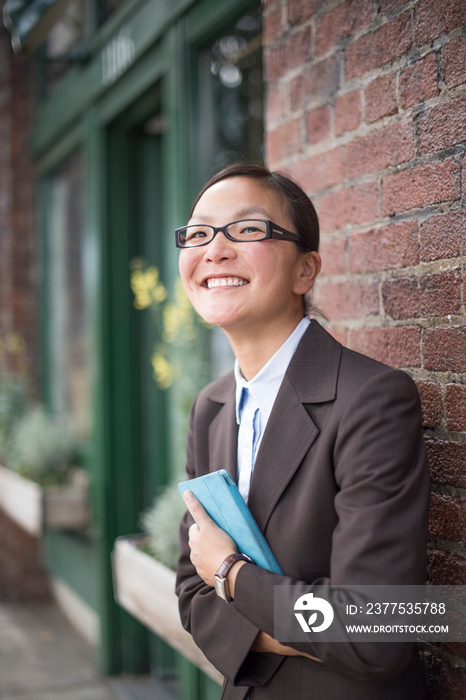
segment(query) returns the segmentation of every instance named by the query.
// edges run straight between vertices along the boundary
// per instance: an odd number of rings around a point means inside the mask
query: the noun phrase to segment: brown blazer
[[[286,575],[281,577],[249,564],[242,567],[237,578],[234,601],[227,605],[198,576],[188,557],[187,531],[193,519],[187,514],[180,527],[181,549],[177,579],[181,619],[201,649],[226,678],[222,698],[240,700],[249,692],[251,700],[305,699],[328,700],[410,700],[427,697],[417,650],[409,643],[353,644],[322,643],[314,633],[309,642],[293,645],[322,660],[322,664],[303,658],[248,652],[259,628],[274,636],[273,584],[303,585],[303,591],[311,591],[310,584],[421,584],[425,581],[429,478],[421,429],[419,397],[411,377],[343,347],[315,321],[311,322],[288,368],[269,419],[255,463],[248,505]],[[237,426],[235,419],[235,384],[232,372],[205,388],[194,402],[191,413],[187,449],[187,471],[189,478],[225,467],[236,479]]]

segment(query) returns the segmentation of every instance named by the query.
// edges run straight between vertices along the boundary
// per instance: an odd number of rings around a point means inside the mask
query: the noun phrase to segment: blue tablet
[[[278,574],[283,573],[268,544],[249,510],[243,500],[235,483],[228,472],[224,469],[177,484],[181,494],[188,490],[192,492],[201,503],[209,515],[217,524],[221,528],[228,533],[235,542],[239,551],[250,557],[257,566]]]

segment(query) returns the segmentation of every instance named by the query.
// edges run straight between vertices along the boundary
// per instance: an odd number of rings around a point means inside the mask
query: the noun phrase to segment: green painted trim
[[[102,123],[106,123],[114,119],[133,104],[147,89],[162,79],[170,67],[169,55],[166,49],[167,41],[165,37],[161,46],[156,46],[141,59],[131,72],[122,77],[114,89],[107,93],[98,105],[98,111],[99,119]]]
[[[39,109],[36,128],[33,133],[31,143],[33,155],[38,158],[49,146],[52,140],[56,140],[57,136],[83,115],[88,108],[108,91],[125,75],[132,76],[136,65],[146,51],[162,37],[170,25],[189,8],[194,0],[173,0],[169,3],[162,3],[158,0],[148,0],[125,23],[121,25],[118,32],[108,38],[107,44],[96,50],[88,65],[82,69],[71,70],[56,89],[52,96]],[[119,67],[119,76],[113,80],[104,76],[104,66],[106,62],[107,48],[111,51],[112,43],[119,41],[126,47],[124,60]]]
[[[80,148],[84,149],[86,144],[86,131],[84,122],[80,122],[72,127],[64,136],[60,141],[44,153],[42,158],[38,160],[36,166],[38,170],[39,176],[43,176],[60,166],[74,151]]]
[[[53,576],[65,582],[68,586],[72,590],[95,611],[96,605],[95,554],[91,543],[88,538],[76,534],[48,531],[44,538],[44,545],[47,569]]]

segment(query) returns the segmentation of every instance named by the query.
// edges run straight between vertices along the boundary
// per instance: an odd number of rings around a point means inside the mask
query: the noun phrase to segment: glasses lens
[[[265,239],[267,232],[267,223],[263,220],[242,220],[231,224],[227,227],[227,231],[230,236],[236,240],[241,241],[255,241]]]
[[[192,247],[204,244],[210,241],[213,236],[214,230],[211,226],[197,225],[193,225],[182,228],[178,232],[178,240],[181,247]]]

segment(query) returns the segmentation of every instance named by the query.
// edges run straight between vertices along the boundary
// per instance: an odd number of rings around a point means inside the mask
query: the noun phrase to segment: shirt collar
[[[257,404],[266,423],[270,414],[285,373],[299,343],[310,323],[310,319],[306,315],[299,323],[291,334],[282,345],[252,380],[246,381],[241,372],[238,361],[235,360],[234,372],[236,383],[236,419],[239,426],[241,418],[241,401],[243,388],[247,389]]]

